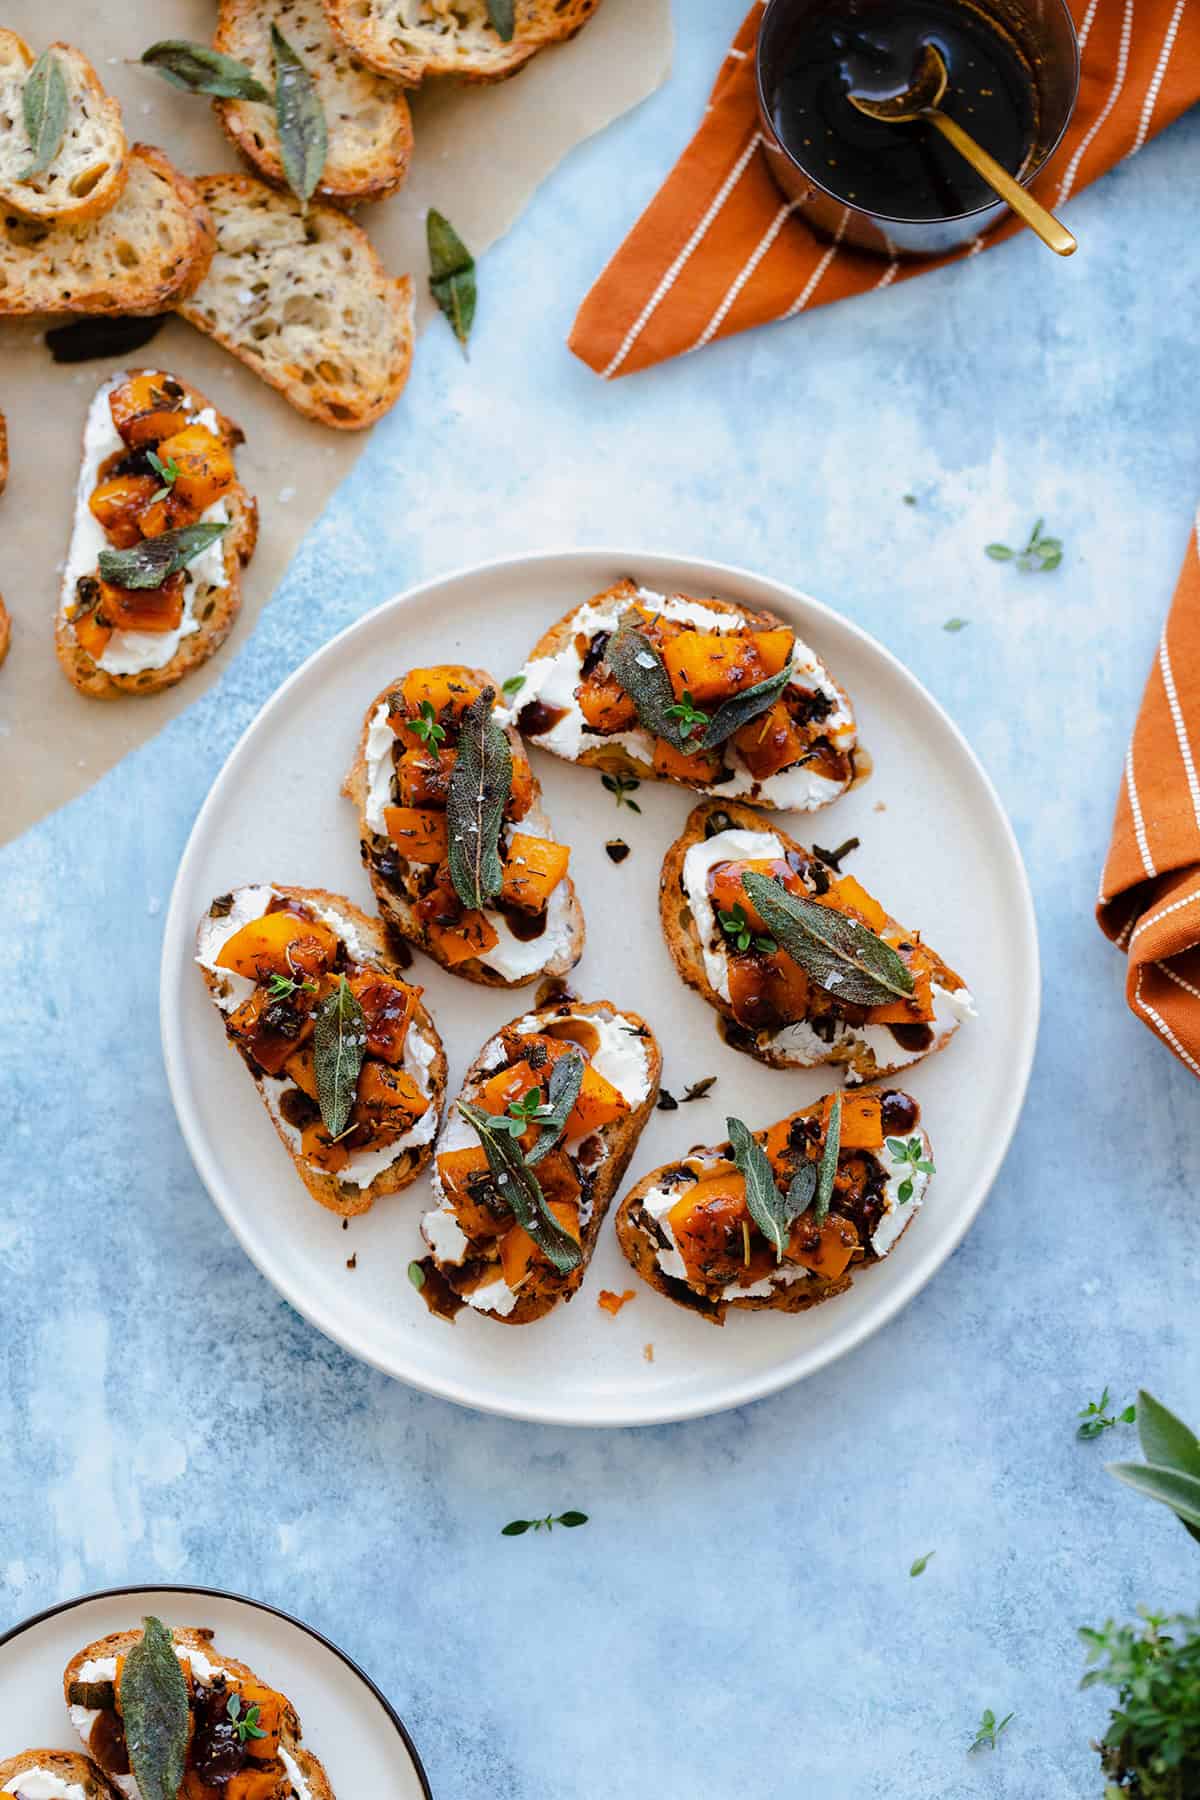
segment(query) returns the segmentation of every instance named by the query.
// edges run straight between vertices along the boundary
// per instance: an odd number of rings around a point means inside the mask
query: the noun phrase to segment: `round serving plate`
[[[160,1008],[166,1068],[180,1124],[201,1178],[246,1252],[292,1306],[355,1355],[408,1383],[463,1404],[537,1422],[629,1426],[702,1415],[759,1398],[831,1362],[895,1316],[951,1254],[981,1207],[1014,1132],[1032,1064],[1040,1001],[1035,915],[1019,849],[994,789],[962,735],[923,687],[878,641],[800,591],[734,567],[635,550],[589,550],[524,556],[462,571],[410,590],[372,611],[310,658],[267,703],[232,752],[199,814],[178,871],[164,938]],[[425,1178],[342,1230],[341,1221],[307,1198],[191,961],[197,922],[214,897],[241,883],[272,881],[333,889],[374,910],[359,855],[354,809],[339,793],[368,703],[391,677],[422,664],[464,662],[507,678],[554,619],[626,574],[650,589],[718,597],[778,614],[815,648],[851,695],[875,773],[830,809],[781,821],[803,843],[862,839],[848,867],[896,915],[918,929],[972,987],[981,1016],[902,1082],[920,1100],[939,1170],[924,1210],[887,1261],[858,1275],[850,1292],[803,1314],[733,1313],[721,1330],[645,1288],[620,1255],[610,1220],[576,1299],[530,1327],[510,1327],[466,1311],[453,1326],[431,1316],[406,1277],[429,1192]],[[670,784],[642,783],[639,814],[617,806],[596,773],[533,753],[557,835],[572,846],[572,870],[588,922],[586,950],[570,982],[583,1000],[607,999],[643,1013],[664,1047],[664,1085],[676,1096],[703,1077],[718,1077],[706,1099],[652,1117],[630,1164],[628,1183],[696,1143],[723,1140],[727,1113],[761,1128],[837,1085],[832,1071],[774,1071],[723,1045],[714,1012],[680,981],[662,938],[656,901],[660,864],[696,797]],[[450,1059],[450,1100],[484,1039],[533,1004],[533,987],[509,993],[458,980],[418,953],[409,976],[423,985]],[[616,1318],[596,1304],[602,1288],[637,1292]],[[604,842],[620,836],[632,851],[614,865]]]
[[[5,1757],[33,1747],[79,1751],[81,1746],[69,1720],[62,1687],[64,1669],[79,1649],[114,1632],[137,1628],[148,1614],[171,1627],[211,1628],[217,1649],[242,1662],[292,1701],[304,1727],[304,1746],[322,1761],[335,1796],[388,1796],[388,1800],[432,1800],[432,1791],[405,1725],[385,1697],[348,1656],[312,1627],[261,1602],[202,1587],[126,1587],[67,1601],[11,1628],[0,1640],[0,1746]]]

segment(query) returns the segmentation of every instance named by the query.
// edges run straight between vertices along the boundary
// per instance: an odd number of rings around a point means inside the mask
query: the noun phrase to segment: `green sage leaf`
[[[316,1082],[322,1119],[331,1138],[336,1140],[345,1132],[356,1097],[358,1080],[366,1049],[367,1030],[362,1007],[343,976],[339,976],[338,985],[317,1007],[314,1017],[314,1054]]]
[[[307,206],[321,178],[328,152],[328,135],[324,113],[316,87],[305,64],[273,22],[271,26],[271,41],[275,71],[275,109],[282,163],[288,185],[303,207]]]
[[[814,1205],[814,1215],[818,1222],[823,1222],[829,1212],[838,1165],[840,1147],[842,1112],[842,1097],[837,1094],[832,1102],[824,1144],[817,1168],[817,1181]]]
[[[183,569],[229,529],[229,521],[209,521],[165,532],[156,537],[145,539],[126,550],[101,550],[99,554],[99,574],[105,581],[124,588],[141,590],[158,588],[171,576]]]
[[[526,1156],[527,1165],[533,1166],[542,1160],[559,1140],[580,1092],[586,1060],[580,1051],[572,1050],[557,1060],[551,1070],[547,1087],[547,1102],[544,1109],[540,1109],[536,1122],[539,1126],[541,1135]]]
[[[861,922],[808,898],[792,894],[776,879],[748,869],[742,876],[742,887],[779,944],[818,986],[848,1004],[870,1007],[885,1004],[895,997],[910,998],[915,981],[898,953]]]
[[[589,1522],[588,1515],[576,1510],[569,1510],[560,1515],[556,1521],[560,1525],[569,1528],[576,1528]]]
[[[487,0],[487,10],[490,23],[503,42],[511,42],[515,32],[515,0]]]
[[[440,212],[430,208],[426,218],[427,242],[430,264],[430,288],[436,303],[451,325],[460,344],[465,351],[474,320],[477,301],[476,265],[473,257],[450,223]]]
[[[696,748],[687,744],[681,734],[679,721],[670,716],[670,710],[678,703],[663,659],[647,635],[632,624],[622,623],[610,639],[605,651],[605,661],[620,685],[633,701],[642,726],[653,735],[664,738],[677,749]]]
[[[745,724],[769,710],[791,681],[792,669],[790,664],[770,677],[732,696],[721,704],[698,739],[699,746],[704,749],[712,749],[723,743]]]
[[[478,910],[499,893],[504,873],[498,848],[504,812],[512,787],[512,756],[508,738],[493,715],[494,690],[488,686],[462,715],[455,764],[450,778],[447,802],[450,874],[457,895],[468,910]]]
[[[737,1167],[744,1177],[747,1208],[754,1223],[776,1250],[777,1260],[781,1262],[788,1237],[788,1221],[784,1199],[776,1185],[773,1171],[765,1153],[744,1123],[735,1117],[729,1117],[726,1121],[730,1142]]]
[[[460,1098],[457,1103],[459,1111],[479,1136],[498,1197],[512,1212],[515,1219],[561,1274],[570,1274],[582,1261],[581,1246],[550,1210],[533,1169],[529,1167],[516,1140],[507,1131],[497,1130],[492,1115]]]
[[[785,1209],[789,1219],[797,1217],[806,1211],[811,1203],[816,1190],[818,1176],[816,1163],[807,1159],[799,1165],[793,1176],[788,1188],[785,1200]]]
[[[143,52],[140,60],[173,85],[189,92],[217,98],[238,99],[270,103],[271,94],[246,65],[203,44],[177,39],[157,41]]]
[[[62,144],[68,120],[69,96],[61,64],[53,49],[49,47],[37,58],[27,76],[22,93],[23,124],[32,149],[32,160],[17,176],[17,181],[27,181],[45,171],[53,161]]]
[[[524,1520],[514,1520],[502,1528],[501,1534],[509,1537],[523,1535],[530,1529],[531,1522]]]
[[[122,1669],[121,1702],[130,1766],[143,1800],[176,1800],[184,1777],[191,1723],[188,1690],[180,1663],[175,1654],[173,1635],[156,1617],[144,1618],[142,1638],[128,1652]]]
[[[1200,1528],[1200,1477],[1171,1468],[1150,1464],[1114,1463],[1108,1465],[1109,1472],[1136,1491],[1169,1507],[1187,1528]]]
[[[1136,1413],[1141,1447],[1147,1463],[1200,1478],[1200,1441],[1187,1425],[1145,1390],[1139,1390],[1136,1405]]]

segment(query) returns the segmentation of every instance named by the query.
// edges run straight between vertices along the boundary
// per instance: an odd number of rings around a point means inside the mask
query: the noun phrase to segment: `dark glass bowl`
[[[797,203],[797,211],[824,236],[891,257],[939,255],[968,243],[1010,212],[1000,199],[968,211],[917,219],[892,217],[853,203],[831,192],[781,139],[774,125],[772,100],[791,61],[790,50],[799,25],[814,13],[830,15],[830,0],[768,0],[756,44],[756,67],[759,119],[768,163],[783,195]],[[1018,44],[1036,87],[1036,137],[1018,178],[1025,187],[1041,172],[1059,145],[1074,110],[1079,84],[1079,52],[1075,29],[1064,0],[973,0],[973,10],[989,16]]]

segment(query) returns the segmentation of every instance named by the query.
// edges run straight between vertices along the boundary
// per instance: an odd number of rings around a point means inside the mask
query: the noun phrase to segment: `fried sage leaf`
[[[186,91],[216,98],[238,99],[270,103],[272,95],[246,65],[203,44],[179,39],[157,41],[142,53],[140,60],[172,84]]]
[[[338,1139],[346,1129],[355,1100],[359,1075],[365,1054],[367,1031],[363,1009],[342,975],[336,988],[319,1004],[314,1017],[314,1054],[317,1095],[323,1121],[331,1138]]]
[[[676,749],[687,751],[699,748],[682,737],[680,720],[670,714],[677,703],[668,672],[660,653],[645,633],[632,624],[622,622],[605,649],[605,661],[620,685],[633,701],[641,724],[652,735],[666,739]]]
[[[519,1143],[505,1131],[497,1131],[491,1114],[460,1098],[457,1103],[459,1111],[476,1132],[483,1147],[497,1196],[512,1212],[515,1219],[561,1274],[569,1274],[580,1265],[582,1255],[580,1245],[550,1210],[537,1178],[522,1153]]]
[[[176,1800],[184,1777],[191,1721],[187,1686],[180,1663],[175,1654],[172,1634],[155,1616],[144,1618],[142,1638],[129,1650],[122,1669],[121,1703],[130,1767],[143,1800]]]
[[[818,1176],[817,1164],[809,1160],[804,1160],[794,1173],[786,1194],[785,1204],[788,1220],[799,1216],[807,1210],[812,1201],[817,1188]]]
[[[586,1061],[580,1051],[572,1049],[554,1063],[549,1076],[546,1104],[535,1113],[535,1120],[540,1128],[540,1136],[526,1155],[527,1165],[533,1166],[542,1160],[560,1139],[580,1091]]]
[[[23,124],[32,149],[32,160],[17,176],[17,181],[26,181],[46,170],[55,158],[65,136],[69,106],[68,91],[61,64],[53,49],[49,48],[38,57],[27,76],[22,93]]]
[[[158,335],[170,314],[142,318],[93,316],[82,318],[70,324],[53,328],[45,332],[45,342],[56,364],[71,364],[97,359],[119,357],[142,347]]]
[[[493,715],[494,689],[486,687],[463,715],[447,800],[450,875],[457,895],[468,910],[480,909],[500,892],[503,875],[499,844],[505,806],[511,793],[513,768],[511,749],[506,735]]]
[[[487,10],[490,23],[503,42],[511,42],[515,32],[515,0],[487,0]]]
[[[154,589],[160,587],[169,577],[183,569],[229,529],[229,521],[209,521],[165,532],[156,537],[145,539],[131,548],[123,550],[101,550],[99,554],[99,572],[103,580],[126,589]]]
[[[275,108],[282,163],[289,188],[305,208],[313,195],[325,166],[328,150],[328,133],[323,109],[314,83],[305,64],[273,22],[271,26],[271,41],[275,71]]]
[[[777,1261],[781,1261],[788,1238],[788,1218],[785,1199],[777,1187],[771,1165],[764,1151],[743,1122],[735,1117],[728,1117],[726,1123],[735,1161],[744,1178],[747,1207],[753,1222],[776,1250]]]
[[[818,1222],[824,1221],[829,1212],[838,1164],[841,1137],[842,1105],[841,1095],[836,1095],[831,1105],[825,1140],[818,1166],[814,1213]]]
[[[870,1007],[885,1004],[895,997],[908,999],[914,991],[914,979],[898,953],[861,922],[808,898],[790,893],[778,880],[749,869],[742,876],[742,887],[778,943],[818,986],[847,1004]]]
[[[440,212],[430,209],[426,219],[427,241],[430,265],[430,288],[436,303],[451,325],[460,344],[465,352],[474,319],[477,301],[476,265],[473,257],[450,223]]]
[[[704,729],[698,741],[700,749],[712,749],[723,743],[744,725],[769,710],[790,682],[792,671],[790,663],[786,667],[760,682],[733,695],[719,706]]]

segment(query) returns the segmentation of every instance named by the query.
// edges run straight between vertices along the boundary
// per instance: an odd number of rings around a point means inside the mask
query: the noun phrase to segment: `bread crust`
[[[274,10],[274,22],[297,49],[303,43],[311,74],[319,92],[323,89],[330,150],[316,192],[324,200],[347,203],[381,200],[399,189],[408,175],[413,143],[411,114],[405,92],[354,61],[346,46],[332,35],[320,0],[283,0]],[[213,107],[224,130],[252,167],[273,186],[287,186],[272,107],[263,101],[217,100]],[[213,47],[247,65],[269,89],[273,80],[269,33],[273,13],[262,0],[222,0]],[[363,118],[376,117],[371,143],[363,142]]]
[[[645,781],[663,781],[693,792],[719,797],[725,790],[724,785],[691,782],[658,773],[650,760],[634,755],[624,743],[597,737],[593,745],[568,760],[576,764]],[[756,609],[706,596],[697,602],[707,609],[739,620],[754,631],[793,630],[786,620],[769,611]],[[575,622],[582,607],[575,605],[545,632],[527,656],[526,663],[545,658],[552,658],[565,649],[575,635]],[[584,604],[600,606],[609,601],[621,606],[634,604],[641,591],[633,578],[626,576]],[[790,810],[770,796],[771,777],[757,787],[751,804],[765,810]],[[841,684],[823,670],[847,712],[853,716],[852,702]],[[550,755],[560,754],[534,736],[529,741]],[[513,710],[520,711],[518,694]],[[833,795],[824,805],[841,796]],[[852,784],[848,779],[841,792]]]
[[[29,1749],[0,1762],[0,1790],[15,1777],[34,1768],[48,1769],[60,1777],[64,1782],[82,1787],[89,1800],[125,1800],[120,1792],[95,1762],[83,1754],[52,1749]]]
[[[732,802],[705,801],[693,809],[679,838],[669,847],[664,858],[659,883],[661,924],[667,946],[682,980],[732,1024],[737,1024],[732,1004],[710,984],[704,964],[703,947],[684,894],[683,883],[684,862],[688,848],[704,839],[706,822],[713,813],[725,814],[734,828],[756,831],[768,830],[778,837],[785,849],[810,854],[772,819],[766,820],[751,807]],[[731,1044],[773,1067],[853,1066],[853,1051],[845,1045],[831,1045],[829,1056],[815,1063],[799,1061],[773,1042],[774,1032],[753,1033],[740,1026]],[[930,1046],[917,1059],[908,1052],[887,1065],[877,1063],[861,1077],[873,1080],[894,1075],[943,1048],[957,1028],[957,1022],[945,1029],[935,1031]],[[951,988],[962,987],[961,979],[938,959]],[[899,924],[889,916],[889,925]]]
[[[11,638],[12,632],[10,615],[2,596],[0,596],[0,666],[5,662],[11,646]]]
[[[373,0],[370,6],[355,4],[355,0],[323,0],[331,28],[363,63],[404,86],[417,86],[428,77],[455,77],[470,84],[489,84],[505,80],[518,73],[542,48],[574,38],[596,12],[601,0],[517,0],[514,37],[507,45],[486,22],[486,8],[478,5],[479,21],[442,31],[446,15],[439,13],[439,21],[405,29],[393,0]],[[454,12],[468,10],[460,4]]]
[[[478,1316],[507,1325],[522,1325],[534,1322],[550,1313],[561,1301],[568,1302],[582,1285],[609,1209],[648,1120],[655,1107],[661,1082],[662,1056],[655,1036],[639,1014],[608,1001],[586,1002],[566,999],[518,1016],[510,1025],[530,1017],[545,1024],[564,1017],[620,1017],[638,1031],[646,1047],[650,1085],[644,1101],[626,1118],[601,1127],[599,1134],[609,1151],[592,1191],[592,1214],[581,1232],[582,1261],[570,1274],[545,1277],[547,1292],[523,1296],[508,1315],[480,1312]],[[490,1035],[466,1073],[459,1097],[470,1097],[472,1089],[488,1071],[484,1058],[501,1033]],[[443,1264],[433,1259],[452,1287],[454,1265]]]
[[[98,219],[78,225],[44,224],[0,212],[0,274],[7,275],[0,290],[0,317],[60,312],[91,315],[149,316],[163,312],[194,290],[208,270],[217,244],[212,221],[196,185],[177,170],[161,150],[141,142],[130,149],[127,183],[118,203]],[[140,231],[155,237],[155,256],[143,258],[136,270],[115,278],[108,264],[100,267],[107,235],[137,235]],[[166,214],[166,248],[151,215]]]
[[[70,95],[67,130],[62,146],[45,172],[27,181],[0,181],[0,201],[30,218],[48,223],[78,224],[103,215],[118,201],[128,178],[127,145],[119,103],[106,93],[90,61],[80,50],[58,40],[47,47],[58,53]],[[84,195],[72,195],[72,186],[78,175],[64,182],[70,160],[77,155],[89,155],[74,142],[80,114],[93,133],[108,140],[106,151],[95,150],[94,155],[107,155],[107,162]],[[6,66],[15,74],[21,64],[27,73],[36,61],[31,48],[14,32],[0,29],[0,74]]]
[[[9,475],[9,454],[7,425],[5,415],[0,410],[0,496],[5,491]]]
[[[412,287],[410,277],[389,278],[362,229],[333,205],[313,201],[305,213],[294,198],[249,175],[223,174],[197,177],[197,192],[214,223],[216,254],[203,279],[192,284],[176,306],[182,317],[211,337],[282,394],[302,414],[337,430],[361,430],[370,426],[396,403],[408,380],[413,348]],[[332,243],[344,289],[323,326],[276,324],[276,343],[261,344],[250,328],[260,320],[262,308],[293,298],[314,304],[315,263]],[[366,310],[351,330],[340,315],[356,307]],[[379,365],[367,371],[362,361],[367,344]],[[269,294],[260,302],[252,292],[265,281]],[[268,254],[268,224],[278,255]],[[252,293],[243,307],[242,292]]]
[[[368,1212],[378,1199],[409,1187],[431,1160],[437,1135],[404,1151],[364,1188],[340,1183],[336,1175],[313,1168],[298,1157],[275,1115],[266,1107],[273,1126],[306,1190],[319,1205],[345,1218]],[[276,894],[304,902],[313,902],[337,913],[358,939],[366,940],[372,949],[371,964],[385,974],[403,981],[404,972],[390,952],[385,927],[343,896],[326,890],[270,883]],[[412,1019],[435,1047],[428,1074],[431,1102],[440,1120],[446,1092],[447,1064],[441,1038],[431,1014],[421,1000],[417,1000]],[[215,1004],[220,980],[209,969],[199,969]],[[257,1078],[254,1083],[267,1107]]]
[[[384,849],[395,852],[389,840],[371,830],[366,819],[368,791],[367,739],[374,712],[401,688],[403,677],[394,680],[373,698],[364,715],[356,756],[341,789],[357,811],[361,856],[381,914],[400,935],[453,974],[481,985],[515,990],[552,976],[565,975],[579,961],[584,948],[585,922],[571,875],[563,875],[562,884],[568,890],[572,923],[569,944],[562,952],[519,981],[509,981],[488,968],[482,960],[473,958],[454,964],[448,963],[432,943],[413,906],[390,886],[376,867],[377,854]],[[525,820],[537,836],[536,825],[550,826],[541,807],[541,789],[535,773],[532,779],[532,803]],[[486,670],[469,670],[473,681],[500,692],[500,684]],[[506,732],[513,749],[525,754],[518,734],[510,727]]]

